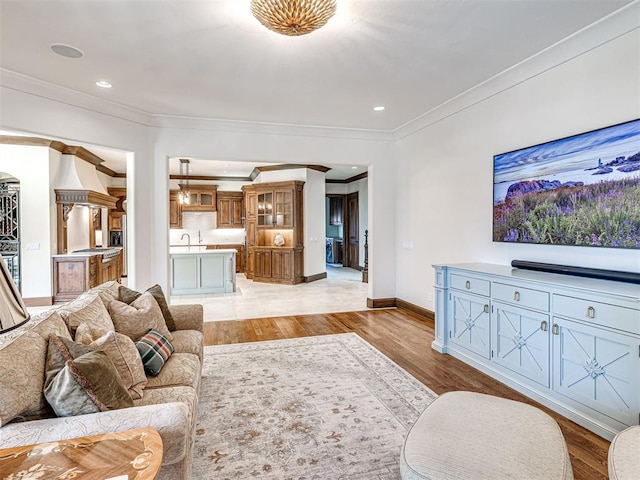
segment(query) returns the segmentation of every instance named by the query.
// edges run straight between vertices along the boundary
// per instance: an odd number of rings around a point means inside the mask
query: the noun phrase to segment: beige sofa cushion
[[[196,355],[189,353],[174,353],[167,361],[158,375],[154,377],[149,377],[145,392],[149,392],[149,389],[171,386],[189,386],[199,391],[200,373],[200,361]]]
[[[45,365],[47,353],[48,339],[50,333],[71,339],[66,326],[57,312],[50,311],[43,315],[35,317],[21,327],[9,333],[12,338],[12,342],[0,344],[0,364],[4,373],[0,378],[0,427],[17,417],[28,419],[47,417],[54,415],[43,395]]]
[[[166,325],[160,308],[154,297],[149,293],[145,293],[128,305],[119,301],[113,300],[109,305],[109,311],[116,331],[125,335],[136,341],[145,334],[151,327],[157,330],[171,342],[173,338]]]
[[[197,355],[201,362],[203,357],[203,335],[201,332],[194,330],[177,330],[172,332],[173,338],[172,343],[176,353],[191,353]]]
[[[72,336],[75,336],[78,326],[83,323],[89,325],[94,333],[99,336],[103,335],[110,331],[114,331],[114,325],[104,304],[97,294],[83,294],[75,300],[59,308],[58,311],[66,323]]]
[[[87,324],[81,324],[78,328],[76,334],[76,341],[105,352],[114,365],[124,384],[133,399],[138,399],[143,397],[143,390],[147,382],[143,364],[137,349],[133,341],[125,335],[115,332],[109,332],[99,338],[95,338]]]

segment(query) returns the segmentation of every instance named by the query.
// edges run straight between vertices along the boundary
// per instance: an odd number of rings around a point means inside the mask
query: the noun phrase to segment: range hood
[[[54,188],[56,195],[56,203],[72,205],[84,205],[99,208],[107,208],[112,209],[116,208],[117,197],[110,196],[98,178],[95,166],[88,162],[73,155],[67,155],[63,154],[61,157],[60,167],[54,183]]]

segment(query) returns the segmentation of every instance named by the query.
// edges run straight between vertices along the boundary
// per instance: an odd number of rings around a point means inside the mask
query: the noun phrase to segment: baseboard
[[[397,307],[405,309],[434,322],[435,320],[435,313],[432,311],[411,303],[400,299],[396,299],[396,305]]]
[[[53,297],[32,297],[30,298],[23,298],[23,301],[26,307],[49,306],[53,305]]]
[[[435,313],[432,311],[398,298],[391,298],[373,299],[367,298],[367,308],[383,308],[396,307],[405,309],[425,319],[429,323],[433,325],[435,321]]]
[[[323,272],[321,273],[309,276],[305,276],[304,278],[304,282],[306,283],[310,283],[319,280],[326,278],[327,278],[327,272]]]
[[[387,298],[375,299],[367,298],[367,308],[383,308],[396,307],[396,298]]]

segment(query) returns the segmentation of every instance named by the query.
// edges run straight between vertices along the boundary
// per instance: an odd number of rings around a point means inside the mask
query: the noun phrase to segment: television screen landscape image
[[[494,156],[493,240],[497,242],[589,246],[617,248],[640,248],[640,119],[623,123]]]

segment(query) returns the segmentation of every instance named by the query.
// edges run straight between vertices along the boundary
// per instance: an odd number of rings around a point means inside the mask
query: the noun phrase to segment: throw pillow
[[[169,331],[174,331],[177,329],[175,323],[164,294],[160,286],[161,285],[156,284],[145,291],[151,293],[156,300],[161,310],[167,327]],[[124,286],[119,286],[119,297],[121,302],[128,304],[130,304],[143,294]]]
[[[151,376],[157,376],[166,362],[174,351],[174,348],[168,339],[155,329],[150,329],[147,333],[136,342],[136,347],[139,353],[146,372]]]
[[[114,331],[114,325],[104,304],[97,294],[82,296],[68,304],[61,307],[58,311],[60,315],[65,321],[72,335],[75,336],[78,326],[82,323],[86,323],[91,327],[94,334],[101,336],[109,331]]]
[[[51,335],[49,339],[49,346],[47,354],[47,377],[44,390],[44,395],[57,416],[72,416],[130,407],[134,405],[132,400],[112,362],[103,351],[95,350],[90,347],[78,344],[62,337]]]
[[[85,324],[81,324],[78,328],[76,334],[76,341],[95,348],[104,351],[113,363],[125,386],[133,400],[143,398],[143,389],[147,382],[147,378],[145,372],[140,356],[133,341],[125,335],[115,332],[110,332],[96,339],[91,334],[90,328]]]
[[[142,337],[151,327],[157,330],[170,340],[174,339],[168,330],[157,302],[151,293],[145,293],[128,305],[119,301],[114,300],[109,305],[109,311],[116,331],[125,335],[135,341]]]

